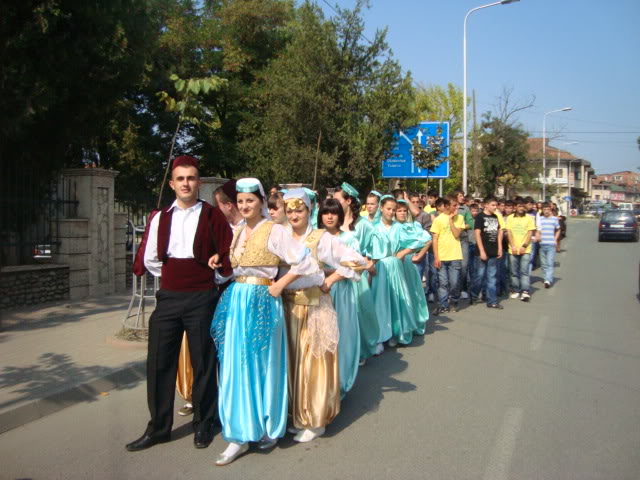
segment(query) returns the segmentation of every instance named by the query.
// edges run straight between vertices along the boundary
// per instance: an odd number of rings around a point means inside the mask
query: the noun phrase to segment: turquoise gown
[[[405,269],[402,262],[394,255],[400,248],[412,248],[408,246],[397,247],[404,243],[400,240],[405,240],[404,227],[395,221],[388,230],[382,222],[375,225],[376,230],[386,239],[386,256],[378,261],[376,265],[377,273],[373,280],[372,287],[378,318],[382,320],[379,342],[384,342],[393,337],[399,344],[409,344],[412,340],[414,332],[419,331],[418,319],[412,306],[413,297],[409,290],[405,275]],[[416,242],[416,249],[420,244]]]
[[[360,282],[345,279],[332,285],[330,293],[337,314],[339,333],[338,354],[341,391],[343,397],[354,385],[358,371],[361,354],[361,340],[360,323],[358,317],[358,286]],[[360,253],[358,240],[352,232],[341,232],[338,238],[347,246]]]
[[[366,360],[375,354],[381,333],[381,324],[376,309],[373,293],[370,286],[368,272],[363,272],[357,285],[358,295],[358,319],[361,337],[360,360]],[[356,223],[354,231],[350,232],[356,236],[359,244],[359,253],[375,261],[385,257],[387,253],[387,241],[376,229],[368,219],[361,217]]]
[[[287,383],[287,346],[283,307],[281,298],[274,298],[268,292],[268,286],[238,283],[234,282],[225,291],[215,312],[211,328],[211,332],[217,348],[219,360],[219,415],[221,419],[223,438],[228,442],[244,443],[260,441],[265,435],[274,439],[285,435],[288,412]]]
[[[417,320],[417,328],[415,333],[422,335],[425,333],[426,325],[429,319],[429,313],[425,295],[418,269],[412,261],[413,254],[407,254],[402,261],[406,281],[411,298],[411,306],[414,310],[414,314]],[[405,248],[409,248],[417,250],[421,249],[425,244],[431,240],[431,235],[421,227],[420,223],[414,222],[399,223],[402,227],[402,231],[396,229],[394,234],[396,238],[391,239],[392,250],[396,253]]]

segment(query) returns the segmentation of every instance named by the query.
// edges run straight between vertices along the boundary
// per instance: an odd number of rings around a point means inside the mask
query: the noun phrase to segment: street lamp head
[[[562,111],[571,111],[572,109],[572,107],[565,107],[560,110]]]
[[[501,2],[500,3],[504,5],[517,2],[521,0],[501,0]]]

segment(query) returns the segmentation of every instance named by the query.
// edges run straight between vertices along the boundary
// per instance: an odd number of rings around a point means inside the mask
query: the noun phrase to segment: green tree
[[[481,160],[481,174],[478,185],[480,192],[484,195],[494,195],[500,185],[504,188],[505,196],[510,196],[514,188],[530,186],[534,184],[540,169],[536,162],[531,162],[528,157],[527,134],[520,124],[510,124],[488,112],[483,115],[483,120],[480,127],[479,145]]]
[[[149,51],[153,49],[157,27],[154,2],[131,0],[98,0],[91,2],[80,0],[27,0],[5,4],[0,19],[0,55],[3,65],[0,76],[3,94],[0,98],[0,108],[3,113],[0,123],[0,157],[33,168],[30,173],[46,179],[62,165],[94,160],[92,153],[96,139],[108,126],[124,95],[139,84],[144,75]]]
[[[258,106],[258,114],[253,121],[245,124],[243,147],[245,153],[252,160],[249,170],[269,181],[312,183],[317,147],[320,138],[318,181],[320,185],[332,186],[343,180],[369,187],[372,175],[377,175],[382,161],[391,143],[393,132],[407,123],[411,115],[412,88],[409,75],[403,75],[398,63],[392,59],[385,40],[386,31],[377,32],[371,44],[362,38],[363,26],[361,13],[364,3],[359,1],[354,10],[339,10],[335,18],[326,20],[317,5],[305,2],[296,12],[296,17],[292,24],[291,40],[280,56],[274,60],[261,76],[255,99]]]

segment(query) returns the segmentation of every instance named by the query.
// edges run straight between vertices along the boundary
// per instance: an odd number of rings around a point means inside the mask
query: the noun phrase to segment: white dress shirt
[[[168,256],[174,258],[194,258],[193,248],[195,236],[202,208],[202,202],[198,202],[193,206],[186,209],[181,209],[175,200],[169,209],[173,209],[169,243],[167,251]],[[157,241],[158,233],[158,229],[161,213],[153,217],[150,227],[144,258],[144,264],[148,271],[157,277],[161,276],[162,261],[158,257]]]

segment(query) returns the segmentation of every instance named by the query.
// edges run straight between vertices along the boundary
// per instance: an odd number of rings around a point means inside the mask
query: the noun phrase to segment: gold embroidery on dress
[[[246,241],[244,250],[238,257],[236,254],[239,239],[241,234],[245,227],[244,226],[237,230],[232,243],[232,249],[231,264],[234,269],[240,266],[245,267],[268,266],[278,266],[280,260],[278,256],[271,253],[268,249],[268,241],[275,222],[267,221],[256,229]]]
[[[316,229],[311,232],[306,238],[304,242],[306,247],[310,249],[312,257],[318,262],[318,246],[323,234],[327,231],[324,229]]]

